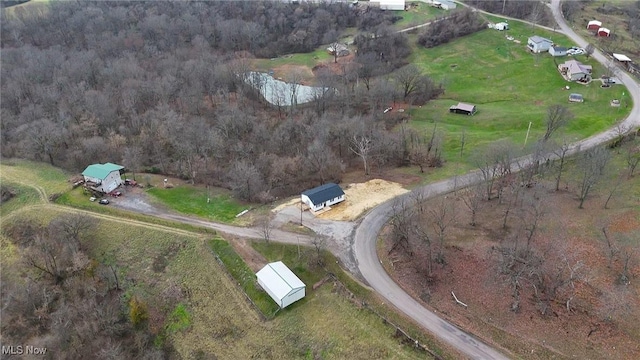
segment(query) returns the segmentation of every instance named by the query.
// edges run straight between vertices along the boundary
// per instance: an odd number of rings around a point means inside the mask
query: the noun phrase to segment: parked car
[[[586,53],[585,49],[581,48],[574,47],[567,50],[567,55],[581,55]]]
[[[128,186],[136,186],[137,184],[138,183],[134,180],[130,179],[125,179],[124,184]]]
[[[93,197],[93,196],[88,199],[92,202],[96,201],[96,197]]]
[[[119,191],[112,191],[112,192],[108,194],[113,197],[118,197],[122,195],[123,194]]]
[[[99,204],[104,205],[108,205],[110,203],[108,199],[101,199],[99,202]]]

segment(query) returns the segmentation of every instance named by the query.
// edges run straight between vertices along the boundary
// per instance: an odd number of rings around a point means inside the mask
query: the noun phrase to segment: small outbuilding
[[[549,48],[549,52],[552,56],[557,57],[562,56],[566,56],[567,54],[568,49],[565,47],[555,46],[553,46]]]
[[[119,187],[123,182],[120,171],[124,169],[124,167],[113,163],[106,163],[104,164],[93,164],[88,166],[82,173],[86,185],[91,187],[95,190],[105,193],[109,193]]]
[[[549,39],[547,39],[536,35],[528,38],[527,46],[532,52],[537,53],[538,53],[550,50],[549,49],[553,44],[553,42]]]
[[[608,28],[600,27],[597,31],[596,35],[599,37],[609,37],[611,32]]]
[[[450,113],[464,114],[467,115],[474,115],[477,111],[477,109],[475,105],[460,102],[456,105],[452,105],[449,109]]]
[[[584,99],[582,95],[581,94],[573,93],[569,95],[569,102],[584,102]]]
[[[631,59],[627,56],[623,54],[621,54],[613,53],[612,55],[615,61],[618,62],[624,66],[627,70],[631,70],[632,68],[633,63]]]
[[[622,63],[628,63],[633,61],[627,56],[623,54],[621,54],[613,53],[612,55],[615,60]]]
[[[305,297],[305,284],[281,261],[268,264],[256,273],[258,283],[282,309]]]
[[[338,185],[334,183],[329,183],[304,191],[301,195],[301,202],[309,206],[312,211],[318,211],[326,207],[336,204],[345,200],[345,194],[342,188]]]
[[[592,30],[597,30],[602,27],[602,22],[601,22],[597,20],[592,20],[588,22],[587,29]]]
[[[373,4],[377,3],[380,9],[385,10],[405,10],[405,0],[373,0],[369,2]]]
[[[509,30],[509,24],[505,22],[501,22],[494,25],[494,29],[501,31]]]
[[[336,55],[336,52],[338,57],[349,56],[350,52],[346,45],[345,45],[341,43],[332,43],[327,49],[328,53],[332,55]]]
[[[434,7],[439,8],[445,10],[452,10],[456,8],[457,4],[455,2],[447,0],[436,0],[438,1],[433,1],[432,4]]]

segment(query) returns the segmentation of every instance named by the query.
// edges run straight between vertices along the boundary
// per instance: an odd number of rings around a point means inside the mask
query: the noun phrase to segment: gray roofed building
[[[301,195],[301,201],[309,206],[313,211],[317,211],[327,206],[329,206],[345,200],[345,194],[341,187],[334,183],[329,183],[304,191]]]

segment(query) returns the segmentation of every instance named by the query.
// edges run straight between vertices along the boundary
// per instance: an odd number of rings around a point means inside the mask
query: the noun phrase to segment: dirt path
[[[198,237],[204,237],[204,235],[196,232],[174,228],[169,226],[154,224],[143,221],[136,220],[114,216],[66,206],[51,203],[46,203],[26,206],[19,209],[4,217],[2,221],[7,221],[16,216],[23,213],[28,213],[44,209],[73,214],[83,214],[97,219],[101,219],[150,229],[159,230],[178,235],[182,235]]]
[[[10,181],[16,183],[25,185],[31,187],[38,192],[38,194],[42,202],[48,202],[48,196],[44,188],[32,182],[27,179],[22,178],[12,172],[9,167],[4,167],[1,175]]]

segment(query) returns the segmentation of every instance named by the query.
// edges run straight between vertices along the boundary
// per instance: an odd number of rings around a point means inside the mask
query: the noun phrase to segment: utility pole
[[[530,130],[532,123],[533,122],[529,122],[528,128],[525,139],[524,146],[525,147],[526,147],[527,141],[529,136]]]

